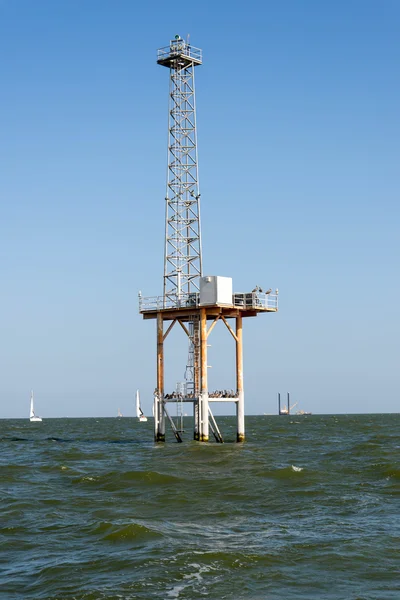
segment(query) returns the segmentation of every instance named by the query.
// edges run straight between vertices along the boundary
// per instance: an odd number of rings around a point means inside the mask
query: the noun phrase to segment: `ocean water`
[[[400,600],[400,414],[391,415],[265,416],[246,418],[247,443],[234,444],[235,418],[227,417],[217,419],[228,443],[207,445],[192,441],[191,419],[185,419],[185,443],[177,444],[171,434],[164,445],[152,443],[152,419],[143,424],[132,418],[94,419],[47,419],[40,423],[18,420],[0,420],[1,509],[0,514],[0,598],[10,600],[49,599],[104,600],[152,599],[323,600]]]

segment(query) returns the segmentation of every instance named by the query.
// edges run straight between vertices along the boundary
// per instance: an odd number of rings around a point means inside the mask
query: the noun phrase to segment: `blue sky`
[[[156,51],[178,33],[203,50],[203,64],[196,72],[204,274],[232,276],[235,291],[250,290],[256,285],[280,289],[280,312],[244,322],[246,414],[275,413],[277,392],[289,392],[300,408],[317,413],[399,412],[399,283],[400,35],[400,4],[395,0],[221,2],[186,3],[181,11],[166,2],[137,3],[126,0],[0,0],[0,270],[0,417],[26,417],[31,387],[35,390],[37,411],[44,416],[114,416],[119,406],[124,414],[132,415],[135,388],[140,388],[145,412],[150,413],[151,393],[155,385],[155,323],[142,321],[137,310],[137,294],[154,295],[162,291],[167,124],[168,71],[156,65]],[[234,349],[229,333],[220,327],[210,336],[210,388],[234,388]],[[166,389],[182,378],[187,350],[183,332],[174,331],[168,339]]]

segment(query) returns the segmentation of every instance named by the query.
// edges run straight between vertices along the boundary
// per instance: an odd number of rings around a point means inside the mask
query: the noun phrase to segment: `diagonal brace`
[[[176,322],[176,319],[174,319],[169,326],[166,331],[164,335],[163,336],[163,340],[164,342],[169,333],[172,329]]]
[[[220,318],[221,315],[218,315],[214,320],[210,327],[209,328],[207,332],[207,339],[210,334],[212,330],[215,326],[217,322]]]
[[[235,333],[228,323],[226,319],[222,314],[221,317],[221,318],[230,332],[232,336],[235,340],[237,343],[238,341],[238,339]]]

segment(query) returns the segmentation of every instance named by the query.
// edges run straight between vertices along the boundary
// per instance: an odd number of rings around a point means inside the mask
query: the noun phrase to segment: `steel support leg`
[[[205,308],[200,308],[200,332],[201,354],[201,392],[199,395],[199,405],[200,427],[200,442],[209,442],[209,421],[208,398],[208,388],[207,355],[207,317]]]
[[[154,412],[155,424],[155,442],[165,442],[165,419],[162,401],[164,397],[164,350],[163,346],[164,342],[163,337],[163,320],[162,313],[158,313],[157,316],[157,388],[155,396]]]
[[[193,406],[194,430],[194,440],[199,442],[200,438],[200,422],[199,405],[199,401],[194,399]]]
[[[237,386],[238,400],[236,404],[237,418],[237,442],[245,442],[245,429],[244,406],[243,374],[243,361],[242,328],[242,315],[236,317],[236,374]]]

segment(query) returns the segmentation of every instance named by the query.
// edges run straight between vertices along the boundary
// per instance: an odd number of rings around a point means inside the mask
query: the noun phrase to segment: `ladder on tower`
[[[189,344],[188,355],[188,359],[185,374],[185,379],[186,395],[194,398],[198,396],[199,390],[199,376],[200,354],[199,323],[199,315],[190,315],[188,318]]]

